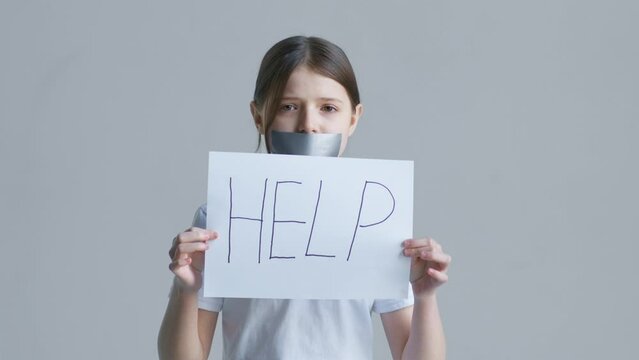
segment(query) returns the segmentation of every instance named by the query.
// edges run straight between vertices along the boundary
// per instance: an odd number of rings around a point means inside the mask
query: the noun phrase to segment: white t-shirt
[[[386,313],[413,305],[413,296],[409,285],[409,298],[394,300],[369,300],[365,299],[347,300],[256,299],[234,298],[213,298],[203,297],[203,290],[199,292],[199,308],[222,313],[224,345],[224,359],[266,359],[270,360],[277,359],[342,359],[355,360],[372,358],[372,342],[373,338],[371,312]],[[195,227],[206,228],[206,205],[202,205],[196,212],[193,223]]]

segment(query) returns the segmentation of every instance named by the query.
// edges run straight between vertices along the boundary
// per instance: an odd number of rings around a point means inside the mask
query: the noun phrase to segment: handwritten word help
[[[365,232],[387,221],[395,211],[396,199],[390,188],[380,182],[367,180],[362,182],[358,206],[352,206],[352,209],[344,209],[345,213],[352,214],[352,218],[344,218],[339,220],[352,222],[352,231],[348,234],[333,234],[345,240],[342,248],[333,248],[331,253],[323,253],[314,249],[317,241],[317,231],[325,222],[319,214],[323,204],[322,199],[326,191],[325,181],[321,180],[312,184],[292,179],[276,180],[265,178],[263,182],[254,182],[261,190],[261,198],[255,198],[255,215],[243,213],[234,208],[234,200],[241,196],[247,196],[233,182],[233,177],[228,177],[229,212],[228,217],[228,242],[227,263],[232,263],[234,256],[233,251],[234,241],[245,241],[246,239],[237,239],[233,236],[235,227],[244,227],[250,223],[259,225],[255,232],[255,242],[257,249],[257,262],[284,260],[313,257],[318,258],[350,260],[355,254],[358,242]],[[302,227],[306,233],[299,240],[302,245],[298,253],[284,253],[278,246],[278,232],[290,231],[293,227]],[[367,201],[368,197],[385,197],[384,207],[377,206],[371,211],[367,211]],[[283,210],[286,206],[309,209],[307,212],[298,211],[294,219]],[[312,192],[313,203],[304,207],[289,202],[298,202],[303,198],[307,199]],[[270,217],[265,216],[265,209],[270,210]],[[305,195],[296,198],[294,194]],[[331,226],[328,222],[323,226]]]

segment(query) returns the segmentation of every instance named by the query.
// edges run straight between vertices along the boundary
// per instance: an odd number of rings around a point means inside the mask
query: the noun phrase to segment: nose
[[[319,132],[318,124],[319,124],[318,120],[315,114],[305,109],[299,112],[298,124],[297,129],[298,132],[307,133],[315,133]]]

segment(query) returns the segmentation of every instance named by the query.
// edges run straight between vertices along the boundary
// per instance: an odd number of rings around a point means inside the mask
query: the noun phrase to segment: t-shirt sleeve
[[[414,299],[411,285],[409,283],[408,288],[408,297],[404,299],[377,299],[373,301],[372,311],[380,314],[394,311],[413,305]]]
[[[192,222],[192,226],[194,227],[198,227],[204,229],[206,228],[207,205],[208,204],[202,204],[196,211]]]
[[[206,310],[216,312],[221,312],[223,305],[223,298],[204,297],[203,292],[203,288],[200,288],[198,295],[198,308]],[[206,224],[207,206],[208,205],[204,204],[199,207],[195,213],[193,220],[192,226],[201,228],[206,229]]]
[[[222,311],[224,299],[223,298],[205,297],[203,295],[203,288],[200,288],[198,295],[198,308],[214,312],[220,312]]]

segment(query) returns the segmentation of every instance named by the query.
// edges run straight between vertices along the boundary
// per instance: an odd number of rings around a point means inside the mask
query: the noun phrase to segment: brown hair
[[[353,111],[360,102],[358,87],[353,69],[344,51],[338,46],[324,39],[317,37],[293,36],[280,41],[269,49],[262,60],[257,78],[253,100],[261,113],[265,134],[268,134],[274,118],[286,84],[292,72],[298,67],[303,65],[323,76],[333,79],[344,87],[349,97]]]

